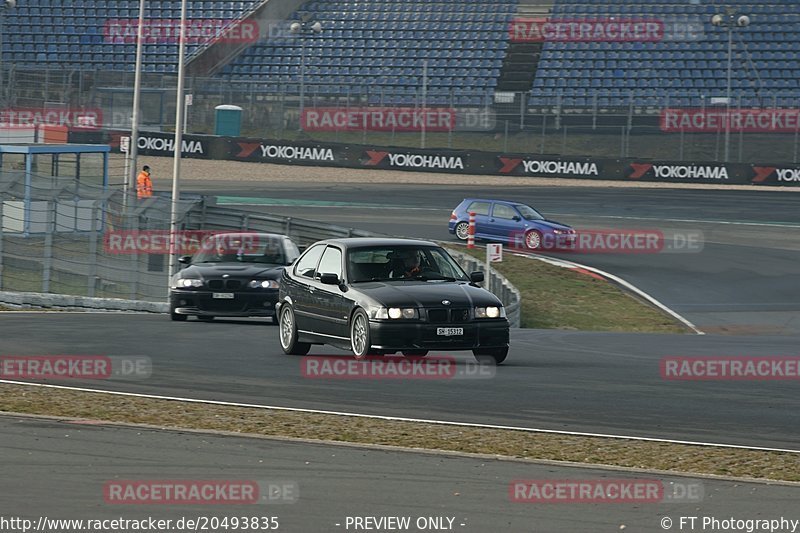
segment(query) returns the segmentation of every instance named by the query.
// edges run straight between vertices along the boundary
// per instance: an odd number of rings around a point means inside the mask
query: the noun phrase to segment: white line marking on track
[[[738,225],[766,227],[800,228],[800,224],[777,222],[763,222],[729,221],[711,220],[689,219],[660,218],[648,217],[621,216],[565,213],[551,213],[552,215],[562,217],[602,218],[626,220],[644,220],[658,222],[674,222],[687,223],[710,224],[733,225]]]
[[[0,383],[31,386],[130,397],[224,406],[250,408],[291,412],[332,415],[391,421],[421,423],[437,425],[489,429],[508,430],[557,435],[606,438],[647,442],[663,443],[722,448],[791,453],[800,454],[800,449],[787,449],[729,444],[654,438],[596,433],[541,429],[523,427],[423,419],[333,411],[273,406],[245,403],[197,399],[96,389],[47,384],[34,383],[0,379]]]

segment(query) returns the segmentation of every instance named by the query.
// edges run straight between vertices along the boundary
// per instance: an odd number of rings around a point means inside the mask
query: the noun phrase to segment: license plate
[[[234,293],[213,293],[213,298],[216,299],[234,299]]]
[[[463,328],[437,328],[437,335],[442,336],[460,336],[464,334]]]

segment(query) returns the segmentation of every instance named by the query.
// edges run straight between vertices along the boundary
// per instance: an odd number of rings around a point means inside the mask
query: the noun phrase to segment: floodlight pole
[[[322,26],[319,22],[315,22],[308,16],[299,22],[295,22],[290,25],[290,32],[299,35],[301,42],[300,84],[299,120],[298,126],[302,131],[302,118],[304,110],[305,92],[305,75],[306,53],[306,34],[320,33],[322,30]]]
[[[187,0],[181,0],[181,7],[178,68],[175,132],[173,177],[171,205],[170,240],[170,248],[168,276],[172,276],[175,270],[177,249],[176,244],[179,224],[180,180],[180,174],[183,138],[183,115],[185,111],[184,105],[185,57],[186,34]]]
[[[712,16],[711,21],[714,26],[723,27],[727,28],[728,36],[727,79],[726,100],[726,114],[725,127],[724,150],[724,161],[728,162],[730,158],[731,109],[732,89],[733,38],[733,32],[736,27],[741,28],[746,27],[750,24],[750,20],[749,16],[737,13],[734,9],[728,8],[725,13],[719,13]]]
[[[143,32],[145,9],[145,0],[140,0],[138,24],[137,29],[135,68],[135,75],[133,97],[132,119],[131,124],[131,133],[127,156],[127,170],[124,183],[124,189],[123,204],[127,204],[128,196],[131,190],[135,190],[136,185],[139,129],[141,92],[141,79],[143,48]]]
[[[728,24],[727,28],[728,30],[727,82],[726,105],[726,124],[724,146],[724,161],[729,163],[730,150],[731,114],[730,116],[732,92],[732,63],[733,41],[733,28],[732,24]]]

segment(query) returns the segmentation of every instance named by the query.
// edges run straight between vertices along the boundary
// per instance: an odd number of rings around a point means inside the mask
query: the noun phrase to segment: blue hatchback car
[[[449,231],[461,240],[467,240],[469,232],[469,212],[475,212],[475,239],[506,243],[516,247],[522,247],[533,250],[568,248],[575,243],[576,233],[570,226],[546,219],[532,207],[522,203],[495,199],[465,199],[452,212],[449,223]]]

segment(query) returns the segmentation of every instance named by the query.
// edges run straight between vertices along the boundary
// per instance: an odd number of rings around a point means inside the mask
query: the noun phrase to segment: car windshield
[[[541,214],[531,207],[527,205],[523,204],[518,204],[514,206],[525,220],[544,220],[544,218]]]
[[[274,265],[283,265],[287,264],[281,237],[254,233],[255,234],[220,234],[207,237],[201,245],[200,250],[193,256],[192,264],[202,263],[221,262],[255,263]]]
[[[431,246],[400,246],[380,246],[351,249],[348,253],[348,267],[351,280],[355,283],[370,281],[385,281],[405,279],[412,279],[430,281],[469,281],[462,268],[442,248]]]

